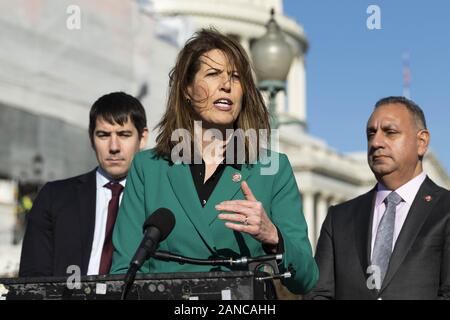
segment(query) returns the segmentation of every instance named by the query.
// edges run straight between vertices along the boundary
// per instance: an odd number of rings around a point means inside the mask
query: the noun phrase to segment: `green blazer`
[[[225,222],[217,218],[218,212],[214,205],[226,200],[245,199],[240,187],[240,182],[233,182],[232,177],[236,172],[241,174],[241,181],[246,180],[255,197],[262,203],[268,216],[279,229],[283,238],[285,251],[279,268],[282,273],[291,265],[295,271],[293,278],[285,279],[284,283],[293,293],[304,293],[313,288],[318,278],[318,270],[307,235],[307,227],[302,211],[299,191],[287,155],[276,153],[280,167],[273,175],[261,175],[261,169],[265,167],[260,163],[242,166],[240,171],[227,165],[218,183],[204,208],[200,204],[189,166],[185,164],[174,164],[162,158],[157,158],[151,149],[136,154],[128,175],[125,189],[113,235],[113,243],[115,248],[111,273],[125,273],[133,256],[143,237],[142,226],[147,217],[158,208],[163,207],[170,209],[174,213],[176,221],[173,231],[159,246],[159,250],[166,250],[174,254],[200,259],[265,255],[262,244],[246,233],[236,232],[225,227]],[[225,267],[192,265],[161,261],[151,258],[141,268],[141,273],[226,271],[231,269]]]

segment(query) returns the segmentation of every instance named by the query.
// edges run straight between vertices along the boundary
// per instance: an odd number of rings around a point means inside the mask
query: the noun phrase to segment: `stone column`
[[[315,251],[315,247],[316,239],[315,235],[314,202],[314,197],[313,193],[309,192],[304,192],[302,197],[303,203],[303,211],[307,225],[308,229],[308,235],[310,242],[313,247],[313,251]]]
[[[288,108],[287,113],[291,116],[306,123],[306,78],[304,62],[303,56],[298,55],[294,57],[288,76],[287,88],[288,96]]]
[[[249,38],[242,36],[239,42],[246,51],[250,58],[251,60],[250,42]]]
[[[326,197],[324,195],[320,195],[317,199],[316,223],[315,228],[316,226],[316,240],[318,240],[320,235],[321,228],[326,216],[328,210]]]

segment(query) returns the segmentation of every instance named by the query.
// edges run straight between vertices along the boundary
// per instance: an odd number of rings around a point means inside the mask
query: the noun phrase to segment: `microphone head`
[[[170,209],[164,208],[158,208],[148,217],[143,226],[143,232],[145,233],[148,228],[152,226],[156,228],[160,231],[161,236],[160,237],[160,242],[166,239],[173,229],[175,225],[175,219],[174,215]]]

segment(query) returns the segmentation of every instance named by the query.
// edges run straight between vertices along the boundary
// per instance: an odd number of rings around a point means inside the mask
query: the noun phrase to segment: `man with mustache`
[[[113,92],[100,97],[91,107],[89,118],[89,136],[98,161],[99,166],[91,172],[67,179],[47,183],[41,190],[27,218],[27,227],[23,243],[19,275],[23,277],[40,276],[66,276],[78,268],[80,275],[108,274],[111,266],[113,248],[111,239],[119,204],[129,168],[135,154],[144,148],[148,137],[145,110],[137,99],[123,92]]]
[[[327,217],[322,226],[315,257],[319,267],[319,280],[315,288],[307,298],[316,299],[450,299],[450,192],[438,186],[427,177],[422,168],[422,160],[427,150],[430,137],[423,112],[417,104],[403,97],[387,97],[378,101],[367,125],[368,163],[378,182],[371,191],[354,199],[330,208]]]

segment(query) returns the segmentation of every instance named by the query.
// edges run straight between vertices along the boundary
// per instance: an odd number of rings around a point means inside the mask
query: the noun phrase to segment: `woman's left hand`
[[[246,199],[247,200],[238,200],[224,201],[215,206],[218,211],[232,212],[234,213],[228,214],[222,213],[218,215],[219,219],[230,221],[225,223],[227,227],[233,230],[250,234],[256,239],[264,244],[276,247],[278,243],[278,233],[276,228],[267,215],[261,202],[258,201],[254,196],[246,181],[242,181],[241,188]],[[238,224],[232,222],[240,222]]]

